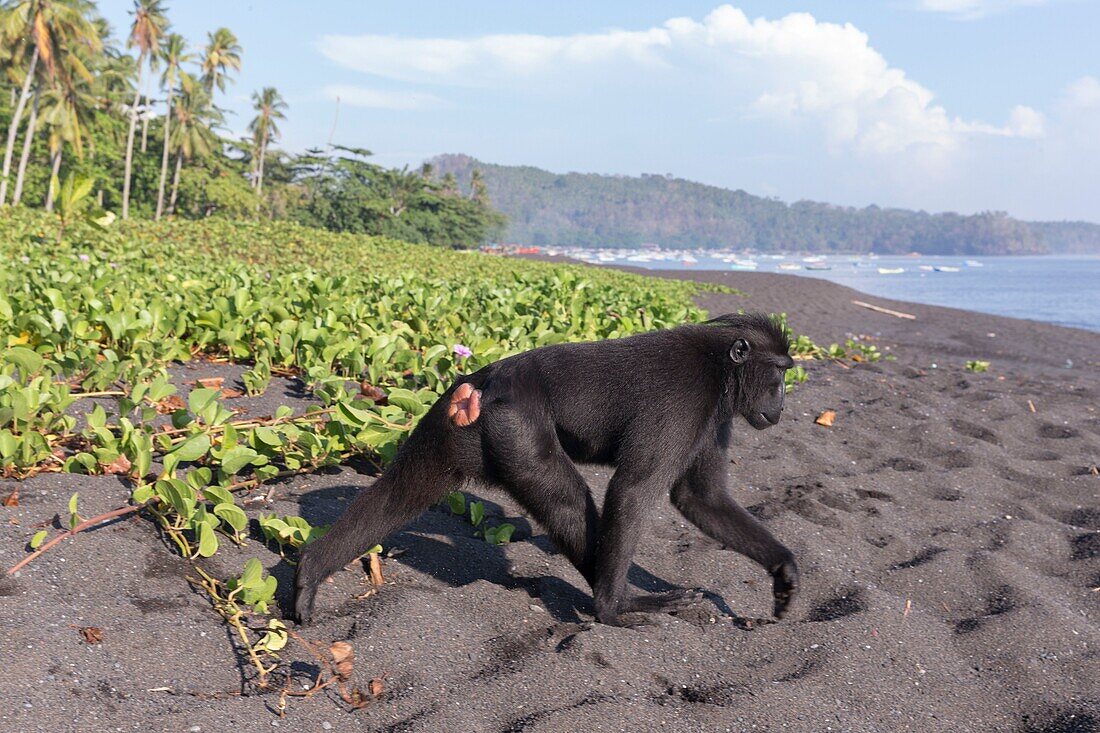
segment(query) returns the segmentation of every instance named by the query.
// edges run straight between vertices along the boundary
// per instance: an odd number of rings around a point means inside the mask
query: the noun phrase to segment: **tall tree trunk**
[[[14,109],[9,126],[2,172],[0,176],[0,207],[6,202],[7,187],[18,127],[29,95],[29,91],[39,57],[39,51],[36,45],[31,58],[19,98]]]
[[[175,169],[173,179],[172,188],[168,210],[168,214],[174,214],[177,199],[180,173],[182,165],[182,153],[177,153]]]
[[[164,198],[168,167],[169,155],[170,127],[170,123],[172,112],[173,89],[169,86],[167,99],[168,109],[165,119],[164,128],[164,137],[157,203],[155,220],[159,221],[162,215],[164,208]]]
[[[13,206],[20,205],[26,170],[30,156],[37,123],[40,92],[40,85],[36,85],[33,102],[27,128],[25,133],[23,149],[20,159],[12,201]]]
[[[262,189],[264,173],[264,166],[266,153],[266,149],[268,138],[267,134],[265,134],[261,143],[260,150],[260,157],[258,163],[258,173],[256,191],[258,197],[262,197]]]
[[[131,186],[131,181],[133,150],[137,118],[137,109],[141,96],[141,88],[145,58],[143,53],[139,58],[139,71],[134,100],[130,110],[130,119],[127,139],[124,176],[124,184],[122,200],[122,218],[126,220],[129,216],[129,205]]]
[[[143,122],[141,144],[141,152],[144,153],[147,151],[147,145],[150,116],[150,107],[148,95],[146,96],[144,105],[143,106]]]
[[[54,189],[52,182],[58,178],[60,170],[62,158],[62,147],[60,144],[56,151],[51,151],[51,159],[52,165],[50,183],[47,187],[47,194],[45,202],[45,207],[47,212],[52,212],[54,205]]]

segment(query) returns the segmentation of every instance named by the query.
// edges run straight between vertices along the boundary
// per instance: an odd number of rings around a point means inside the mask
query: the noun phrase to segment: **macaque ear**
[[[751,349],[750,345],[747,340],[739,337],[734,343],[730,351],[730,357],[734,363],[739,365],[744,363]]]

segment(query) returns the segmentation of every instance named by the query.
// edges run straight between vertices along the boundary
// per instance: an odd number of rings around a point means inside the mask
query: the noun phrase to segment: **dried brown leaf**
[[[169,414],[186,407],[181,397],[177,395],[171,395],[156,403],[155,408],[158,413],[163,414]]]
[[[244,396],[244,392],[233,388],[222,387],[220,391],[222,398],[227,399],[233,399],[238,398]]]
[[[101,464],[104,474],[110,475],[121,474],[127,474],[130,472],[132,465],[131,461],[122,453],[113,461],[106,464]]]
[[[354,651],[352,646],[347,642],[341,641],[331,643],[329,650],[334,662],[334,668],[338,677],[342,680],[347,680],[351,675],[353,671],[354,661]]]
[[[827,427],[831,427],[834,423],[836,416],[836,412],[833,410],[825,410],[815,419],[815,423]]]
[[[345,689],[341,689],[341,696],[345,703],[346,703],[354,709],[359,709],[365,707],[370,701],[360,688],[356,687],[349,691]]]
[[[2,505],[6,507],[15,507],[19,506],[19,498],[20,492],[19,488],[15,488],[2,500]]]
[[[376,677],[369,682],[368,689],[369,693],[374,697],[380,697],[384,689],[382,677]]]
[[[379,405],[387,405],[387,394],[380,388],[365,380],[360,383],[360,389],[361,395],[373,401]]]
[[[369,553],[368,560],[370,579],[373,586],[378,587],[382,586],[384,582],[380,560],[378,553]]]
[[[101,642],[103,638],[103,633],[100,628],[92,626],[78,628],[79,632],[82,636],[85,642],[89,644],[96,644]]]
[[[221,389],[224,381],[224,377],[209,377],[196,379],[196,384],[204,388],[215,389]]]

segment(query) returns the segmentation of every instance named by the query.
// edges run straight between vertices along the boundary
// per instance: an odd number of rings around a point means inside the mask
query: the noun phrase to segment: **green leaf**
[[[284,648],[288,640],[288,632],[284,624],[277,619],[271,619],[268,624],[265,634],[257,644],[255,648],[265,650],[271,652],[275,652]]]
[[[72,495],[68,503],[68,507],[70,515],[69,523],[70,529],[74,528],[80,522],[80,518],[78,514],[78,496],[79,492]]]
[[[250,558],[245,565],[240,580],[240,586],[244,588],[256,588],[260,587],[262,581],[263,567],[260,561],[255,558]]]
[[[415,415],[419,415],[426,411],[426,407],[416,394],[406,389],[393,389],[387,394],[389,404],[396,405],[406,412]]]
[[[41,356],[36,352],[31,349],[20,346],[15,346],[6,350],[4,354],[4,360],[9,363],[15,364],[19,369],[21,377],[25,380],[31,376],[38,373],[42,367],[44,362]]]
[[[201,488],[202,492],[207,500],[213,501],[216,505],[224,503],[231,504],[235,503],[234,497],[231,493],[221,486],[214,485],[212,486],[206,486]]]
[[[199,388],[191,391],[188,398],[188,405],[191,413],[197,415],[201,413],[208,407],[216,401],[220,395],[220,391],[208,388]]]
[[[131,501],[136,504],[143,504],[154,496],[154,489],[152,485],[147,484],[134,489],[131,495]]]
[[[233,475],[256,459],[260,457],[258,453],[253,449],[245,446],[238,446],[228,451],[222,456],[221,468],[226,474]]]
[[[38,549],[48,535],[48,530],[41,530],[36,532],[30,541],[29,545],[32,550]]]
[[[492,539],[492,543],[498,545],[510,542],[515,530],[515,526],[509,523],[505,523],[496,527]]]
[[[209,436],[204,433],[200,433],[189,438],[174,449],[170,455],[174,456],[179,462],[193,462],[204,456],[209,450],[211,446],[211,442]]]
[[[258,442],[276,448],[281,447],[282,442],[277,432],[266,426],[260,426],[254,429],[254,434]]]
[[[470,522],[474,527],[478,527],[481,523],[484,517],[484,503],[480,501],[469,503],[470,515]]]
[[[465,508],[466,504],[465,499],[465,495],[459,491],[455,491],[447,494],[447,500],[451,513],[455,515],[461,515],[465,514]]]
[[[196,536],[198,540],[198,554],[202,557],[210,557],[216,553],[218,546],[218,539],[213,529],[205,522],[197,522],[195,528]]]
[[[214,505],[213,513],[223,520],[237,532],[243,531],[248,526],[248,517],[242,509],[234,504],[230,503],[222,503]]]

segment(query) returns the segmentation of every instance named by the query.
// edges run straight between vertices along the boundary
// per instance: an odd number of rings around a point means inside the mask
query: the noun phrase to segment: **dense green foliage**
[[[1065,250],[1070,233],[1078,251],[1100,251],[1100,226],[1091,224],[1029,224],[995,211],[969,216],[869,207],[861,209],[804,201],[792,204],[661,175],[634,177],[570,173],[563,176],[533,167],[517,167],[483,164],[467,156],[449,155],[435,158],[432,163],[439,174],[453,174],[461,185],[467,185],[475,169],[481,171],[493,202],[509,219],[505,240],[522,244],[539,245],[636,247],[648,243],[669,247],[716,247],[751,248],[763,251],[793,251],[952,254],[1019,254]]]
[[[265,463],[290,468],[338,460],[354,449],[387,457],[418,416],[460,371],[470,371],[508,354],[557,341],[613,337],[697,319],[702,313],[687,301],[696,285],[646,278],[613,271],[565,267],[428,248],[386,239],[331,233],[287,223],[189,222],[120,222],[104,233],[77,222],[61,244],[56,246],[57,219],[11,210],[0,215],[0,323],[0,343],[9,346],[4,389],[26,390],[35,375],[47,376],[34,387],[49,399],[31,399],[44,410],[0,411],[0,429],[10,436],[0,446],[4,464],[26,470],[48,459],[52,446],[29,434],[44,430],[62,442],[73,426],[48,405],[69,399],[68,393],[49,396],[51,380],[65,380],[70,390],[120,389],[130,394],[119,417],[141,417],[142,399],[147,397],[169,362],[213,354],[253,365],[244,378],[250,391],[263,391],[273,372],[296,373],[329,405],[351,400],[343,418],[360,421],[353,437],[344,436],[323,456],[269,456]],[[389,393],[387,404],[357,399],[347,391],[346,379],[363,379]],[[201,424],[223,425],[216,409]],[[468,358],[455,353],[456,343],[473,350]],[[136,444],[118,450],[149,450]],[[191,405],[196,415],[210,406]]]

